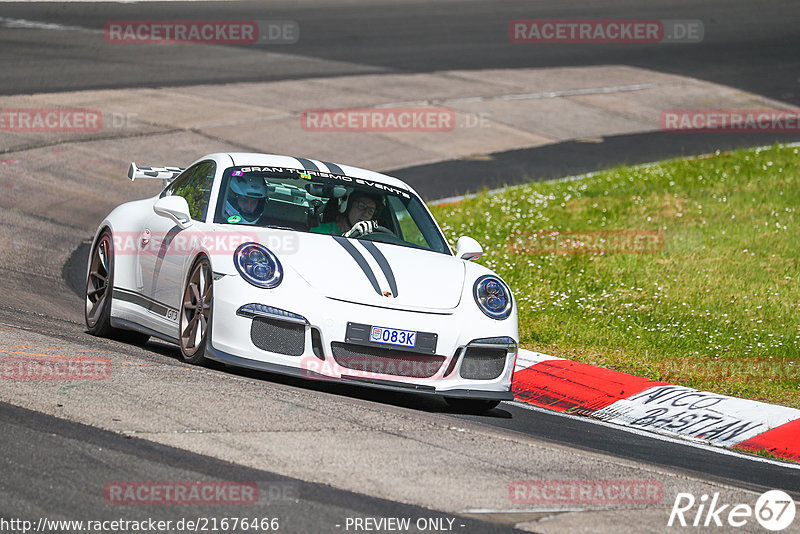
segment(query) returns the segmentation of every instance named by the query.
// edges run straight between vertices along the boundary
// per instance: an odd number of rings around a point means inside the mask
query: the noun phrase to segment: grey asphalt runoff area
[[[454,532],[514,532],[513,528],[367,496],[277,475],[266,471],[248,468],[181,450],[63,420],[7,404],[0,404],[0,447],[4,451],[0,461],[4,475],[0,487],[0,518],[22,518],[37,524],[40,517],[55,522],[66,516],[72,521],[92,521],[169,522],[161,531],[193,531],[192,524],[210,529],[226,518],[231,525],[234,517],[257,522],[260,532],[266,524],[273,530],[293,533],[353,531],[357,519],[390,517],[408,521],[408,532],[427,532],[430,525],[446,525]],[[214,496],[207,505],[170,504],[165,496],[171,481],[227,482],[255,490],[243,498],[229,491],[214,489]],[[162,496],[154,497],[151,503],[136,505],[120,504],[117,499],[125,492],[112,493],[110,488],[130,480],[160,482]],[[51,532],[74,530],[51,528]],[[139,530],[129,526],[125,531]]]
[[[113,373],[104,381],[0,381],[0,518],[91,520],[152,518],[162,520],[235,517],[278,517],[281,532],[355,532],[354,519],[428,519],[426,532],[501,532],[515,527],[531,532],[662,532],[677,493],[718,494],[727,503],[752,503],[766,489],[783,489],[798,498],[800,469],[739,455],[727,455],[505,403],[484,416],[454,413],[442,401],[213,366],[202,368],[183,363],[176,347],[153,341],[142,347],[92,337],[84,332],[81,291],[87,244],[97,224],[114,205],[156,193],[157,184],[126,181],[126,163],[182,165],[205,153],[222,150],[280,151],[367,166],[405,178],[429,200],[526,180],[553,178],[616,165],[800,139],[792,134],[692,134],[659,132],[658,113],[662,107],[790,107],[800,105],[794,2],[582,2],[566,5],[444,0],[433,4],[406,0],[278,2],[9,3],[0,6],[0,108],[95,107],[111,118],[130,118],[120,128],[75,135],[2,132],[0,138],[0,356],[109,362]],[[109,20],[294,20],[301,26],[301,40],[286,46],[108,46],[103,40],[102,29]],[[525,18],[688,19],[704,21],[705,39],[698,44],[521,45],[508,40],[508,22]],[[298,115],[307,107],[368,107],[422,101],[427,105],[445,102],[462,122],[451,134],[332,135],[302,131]],[[510,485],[525,480],[637,480],[661,484],[664,499],[654,504],[537,505],[513,500]],[[109,503],[103,494],[110,483],[255,482],[261,499],[246,506],[132,506]],[[465,128],[463,120],[486,116],[486,129]],[[760,531],[753,523],[740,531]]]

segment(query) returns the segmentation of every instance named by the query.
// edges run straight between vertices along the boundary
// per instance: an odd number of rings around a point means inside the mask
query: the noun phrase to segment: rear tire
[[[113,297],[114,260],[113,240],[110,230],[106,229],[101,234],[92,253],[87,279],[85,295],[85,322],[89,333],[96,336],[111,338],[119,341],[142,345],[146,344],[150,337],[149,335],[135,331],[118,329],[111,326],[110,318],[111,306],[111,301]]]
[[[199,365],[207,363],[205,355],[210,330],[213,296],[213,275],[210,263],[207,257],[202,257],[194,263],[185,286],[179,321],[179,337],[181,352],[184,360],[188,363]]]
[[[501,401],[497,400],[472,399],[466,398],[461,398],[445,397],[445,401],[450,407],[462,412],[477,413],[485,412],[493,409],[499,405]]]
[[[103,230],[91,254],[91,259],[88,270],[85,294],[85,322],[89,333],[96,336],[110,337],[114,330],[110,324],[111,301],[113,290],[113,242],[110,230]]]

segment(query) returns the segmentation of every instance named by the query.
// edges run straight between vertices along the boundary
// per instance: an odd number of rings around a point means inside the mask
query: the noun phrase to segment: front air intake
[[[379,347],[373,347],[347,343],[333,342],[331,345],[334,358],[337,364],[349,369],[364,372],[398,376],[409,378],[428,378],[436,374],[445,360],[443,356],[415,353],[402,350],[396,350]]]
[[[301,324],[262,317],[256,317],[252,320],[250,335],[252,343],[260,349],[280,354],[292,356],[301,356],[305,351],[305,326]]]
[[[467,347],[464,353],[463,359],[460,370],[460,376],[465,379],[486,380],[490,380],[495,379],[502,375],[505,365],[508,351],[504,348]]]

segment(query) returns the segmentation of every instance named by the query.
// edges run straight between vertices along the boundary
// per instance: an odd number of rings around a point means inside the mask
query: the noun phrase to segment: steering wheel
[[[388,228],[378,225],[374,231],[371,233],[380,233],[387,234],[393,236],[395,236],[394,232]]]
[[[378,226],[374,232],[360,236],[359,239],[384,243],[397,244],[405,244],[405,241],[388,228],[380,226]]]
[[[351,230],[342,234],[342,236],[346,237],[350,234],[355,232],[357,228],[360,231],[368,230],[364,233],[353,235],[348,236],[361,239],[374,235],[385,235],[396,239],[395,233],[391,229],[375,224],[375,227],[363,221],[359,221]]]

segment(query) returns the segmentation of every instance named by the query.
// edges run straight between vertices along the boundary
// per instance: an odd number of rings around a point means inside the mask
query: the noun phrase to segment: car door
[[[197,251],[198,237],[202,234],[205,223],[216,166],[213,161],[203,161],[189,168],[164,190],[161,197],[176,195],[185,198],[189,207],[189,212],[194,224],[185,230],[180,228],[173,220],[153,213],[147,221],[140,239],[141,254],[140,261],[142,272],[142,293],[152,301],[155,315],[161,315],[171,323],[177,323],[177,316],[179,309],[186,263],[192,259]]]

